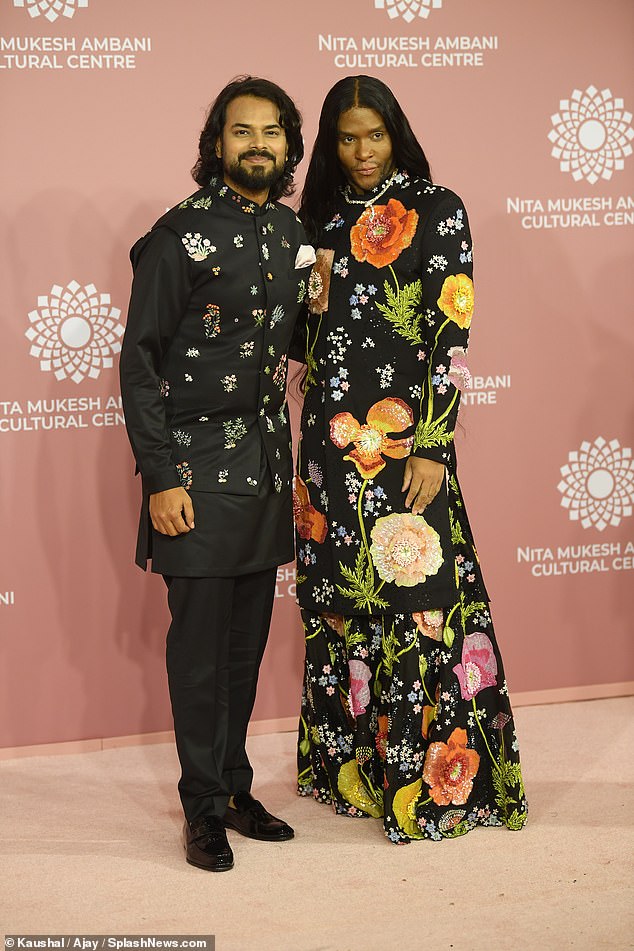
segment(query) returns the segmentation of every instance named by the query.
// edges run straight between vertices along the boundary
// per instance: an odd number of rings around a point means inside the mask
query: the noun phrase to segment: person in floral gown
[[[528,815],[512,715],[485,587],[457,475],[454,436],[461,391],[471,384],[465,355],[474,307],[471,236],[465,206],[455,193],[431,182],[428,162],[398,102],[385,84],[368,76],[351,76],[335,84],[324,101],[299,213],[318,255],[309,280],[308,315],[304,327],[305,393],[294,495],[297,548],[297,590],[306,639],[305,672],[298,745],[299,791],[349,816],[382,818],[386,836],[394,843],[458,836],[479,825],[521,829]]]

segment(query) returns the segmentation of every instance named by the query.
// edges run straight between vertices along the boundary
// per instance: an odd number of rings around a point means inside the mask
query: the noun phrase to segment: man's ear
[[[220,159],[222,156],[221,138],[219,136],[216,141],[215,149],[215,153],[216,157]]]

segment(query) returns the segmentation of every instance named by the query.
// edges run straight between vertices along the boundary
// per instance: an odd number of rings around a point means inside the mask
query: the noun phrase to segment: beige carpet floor
[[[294,793],[294,734],[253,736],[248,743],[255,769],[254,793],[296,828],[296,840],[280,844],[258,843],[230,833],[237,867],[225,874],[208,873],[186,865],[179,841],[181,820],[175,785],[179,770],[171,744],[116,749],[103,752],[0,761],[0,934],[216,934],[216,951],[525,951],[622,951],[634,947],[631,880],[634,803],[634,697],[518,709],[516,716],[531,815],[524,832],[480,828],[459,839],[394,846],[384,838],[378,821],[348,819]]]

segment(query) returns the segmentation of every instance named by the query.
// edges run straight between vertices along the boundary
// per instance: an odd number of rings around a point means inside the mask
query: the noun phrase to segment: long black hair
[[[322,107],[318,129],[302,193],[299,214],[310,240],[315,244],[322,226],[331,218],[335,210],[338,189],[347,182],[337,156],[337,125],[342,113],[354,107],[373,109],[382,117],[392,142],[394,165],[401,171],[431,180],[429,163],[398,101],[387,85],[375,78],[365,75],[347,76],[335,84],[327,94]]]
[[[288,150],[282,177],[271,187],[268,200],[275,201],[281,197],[293,194],[294,190],[293,176],[296,168],[303,157],[304,147],[301,132],[302,117],[290,97],[278,86],[269,80],[248,76],[240,76],[229,83],[219,94],[209,110],[199,141],[199,156],[191,172],[194,179],[201,186],[207,185],[212,177],[223,175],[222,159],[216,155],[216,144],[224,129],[227,107],[232,100],[240,96],[251,96],[272,102],[279,111],[279,122],[286,135]]]

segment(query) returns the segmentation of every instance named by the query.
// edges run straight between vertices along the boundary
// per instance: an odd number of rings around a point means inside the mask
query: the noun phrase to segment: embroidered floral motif
[[[447,258],[443,255],[435,254],[430,258],[427,270],[430,275],[435,270],[439,270],[444,271],[448,266],[448,262]]]
[[[466,353],[463,347],[452,347],[448,351],[451,363],[447,375],[451,383],[458,389],[462,391],[472,388],[472,377],[466,362]]]
[[[470,327],[474,306],[474,298],[473,283],[466,274],[449,275],[444,281],[440,296],[437,302],[439,308],[449,318],[457,323],[459,327],[466,329]]]
[[[362,425],[348,412],[340,413],[330,420],[330,439],[342,450],[352,442],[355,448],[343,459],[352,461],[361,475],[366,479],[374,478],[385,466],[386,462],[383,456],[396,459],[405,458],[411,451],[412,437],[397,440],[387,437],[387,433],[402,432],[414,423],[414,418],[411,408],[402,400],[389,397],[374,404],[368,410],[366,423]]]
[[[241,358],[247,358],[253,356],[255,343],[252,341],[247,341],[240,345],[239,351]]]
[[[203,238],[200,233],[187,233],[181,239],[189,257],[198,262],[204,261],[211,254],[217,250],[208,238]]]
[[[328,529],[326,518],[311,504],[307,485],[298,475],[293,478],[293,515],[299,537],[305,539],[311,539],[321,544],[325,541]]]
[[[394,583],[398,586],[412,586],[424,582],[428,576],[436,574],[443,564],[443,556],[438,533],[430,526],[422,516],[395,513],[377,519],[371,533],[372,543],[370,551],[377,573],[382,580]]]
[[[480,757],[476,751],[467,747],[467,734],[463,728],[455,728],[450,736],[447,744],[440,742],[431,743],[427,752],[423,773],[423,779],[430,787],[430,796],[437,805],[461,805],[465,803],[472,791],[474,778],[478,772]]]
[[[437,229],[438,234],[442,236],[450,235],[454,235],[464,227],[463,217],[463,213],[462,209],[458,209],[453,217],[449,217],[438,224]]]
[[[278,363],[273,374],[273,382],[282,393],[286,387],[287,365],[287,355],[283,354]]]
[[[371,671],[367,664],[361,660],[355,659],[350,659],[348,663],[350,676],[350,680],[349,705],[350,711],[355,718],[365,713],[371,698],[370,690],[368,685],[371,677]]]
[[[202,317],[205,335],[208,339],[212,339],[218,335],[221,331],[220,314],[220,309],[218,305],[212,303],[207,305],[206,312]]]
[[[348,273],[348,257],[343,255],[338,261],[334,263],[332,269],[333,273],[343,278],[347,277]]]
[[[479,632],[465,636],[462,651],[462,664],[456,665],[453,669],[460,683],[462,699],[470,700],[486,687],[495,686],[497,673],[497,665],[491,641],[486,634]]]
[[[443,636],[444,615],[442,610],[429,610],[421,612],[416,612],[412,614],[412,618],[416,624],[419,631],[426,636],[437,641],[441,641]]]
[[[195,209],[209,210],[213,203],[211,196],[207,196],[196,199],[192,197],[182,202],[179,206],[179,208],[183,209],[189,206]]]
[[[339,228],[343,226],[345,222],[345,220],[338,212],[329,223],[324,226],[324,230],[329,231],[335,228]]]
[[[416,231],[418,220],[418,213],[413,209],[407,210],[401,202],[391,198],[386,206],[372,206],[364,211],[351,231],[351,250],[355,259],[361,262],[366,261],[378,268],[392,264],[406,248],[410,246]]]
[[[173,439],[179,444],[187,447],[191,445],[192,439],[191,435],[182,430],[173,430],[172,435]]]
[[[176,467],[181,484],[183,488],[187,489],[191,488],[193,481],[193,477],[192,470],[188,461],[184,461],[176,464]]]
[[[237,418],[223,421],[224,436],[225,440],[224,449],[229,450],[235,448],[237,444],[247,433],[247,428],[241,416]]]
[[[237,387],[237,378],[235,374],[230,374],[224,376],[221,381],[224,389],[227,393],[234,391]]]
[[[159,379],[159,392],[162,398],[166,398],[169,396],[170,386],[169,382],[165,379]]]
[[[285,314],[284,308],[280,305],[276,305],[273,309],[270,317],[269,326],[272,328],[284,318]]]

